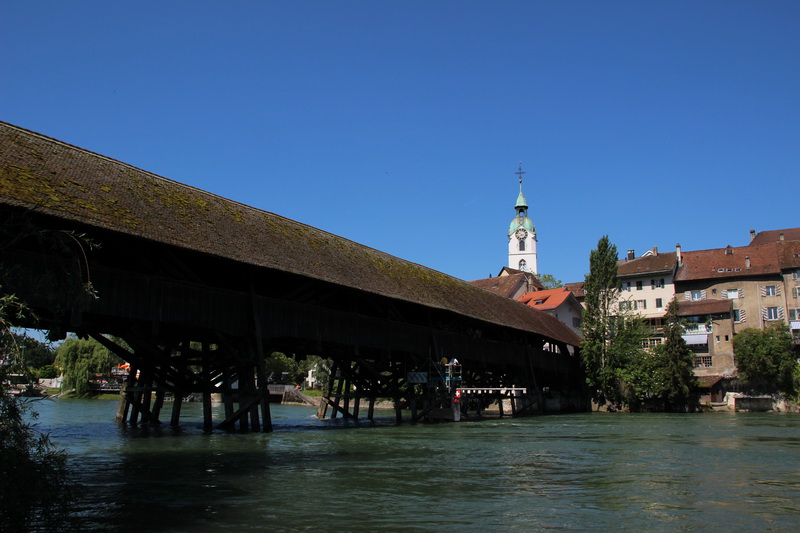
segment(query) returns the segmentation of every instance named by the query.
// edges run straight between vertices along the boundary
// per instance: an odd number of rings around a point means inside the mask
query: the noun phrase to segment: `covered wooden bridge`
[[[331,381],[322,411],[334,416],[371,417],[376,398],[394,398],[399,418],[424,419],[453,400],[439,382],[441,359],[457,357],[463,368],[462,384],[508,395],[514,415],[586,409],[587,401],[576,351],[580,339],[557,319],[457,279],[283,217],[243,205],[16,126],[0,122],[0,215],[3,227],[2,243],[3,289],[26,299],[40,317],[36,325],[62,336],[68,332],[95,338],[133,366],[118,418],[131,423],[160,423],[165,395],[203,394],[206,429],[212,429],[211,394],[220,393],[225,403],[224,428],[271,431],[264,360],[276,351],[300,358],[313,353],[331,361]],[[172,403],[171,423],[178,424],[181,401]]]

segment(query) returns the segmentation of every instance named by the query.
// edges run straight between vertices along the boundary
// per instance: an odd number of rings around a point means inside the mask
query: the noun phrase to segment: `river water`
[[[314,408],[273,405],[274,434],[202,433],[200,404],[186,404],[181,428],[130,428],[113,423],[116,401],[49,400],[36,403],[40,428],[69,453],[73,479],[78,489],[75,513],[82,531],[202,532],[207,531],[477,531],[487,530],[654,531],[758,530],[800,531],[800,415],[773,413],[717,413],[686,415],[597,413],[436,424],[394,424],[392,414],[374,424],[316,420]]]

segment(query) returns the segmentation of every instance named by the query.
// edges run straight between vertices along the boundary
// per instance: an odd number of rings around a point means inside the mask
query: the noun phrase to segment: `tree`
[[[627,402],[629,386],[626,382],[625,368],[643,355],[642,342],[646,334],[646,327],[642,319],[618,305],[619,283],[617,276],[617,250],[606,235],[598,241],[598,247],[590,253],[590,271],[585,280],[585,308],[583,314],[582,328],[584,340],[581,352],[587,383],[599,405],[609,402],[618,406]]]
[[[281,382],[283,372],[288,374],[288,379],[291,384],[297,384],[300,371],[300,367],[297,361],[280,352],[273,352],[265,361],[265,370],[270,379]]]
[[[552,289],[559,288],[563,287],[563,282],[551,274],[545,274],[537,274],[537,278],[542,285],[546,289]]]
[[[47,435],[36,430],[29,421],[36,418],[36,413],[30,409],[30,402],[7,393],[8,374],[25,372],[27,368],[23,360],[22,352],[11,331],[14,320],[30,320],[30,312],[25,304],[11,294],[1,294],[0,299],[0,328],[6,341],[3,347],[3,363],[0,367],[0,531],[54,530],[67,528],[66,520],[71,501],[67,483],[66,454],[54,446]]]
[[[23,363],[28,367],[36,369],[53,364],[55,357],[55,353],[54,348],[48,344],[41,342],[34,338],[11,331],[0,332],[0,353],[13,349],[18,349],[21,354]]]
[[[678,315],[679,307],[678,300],[674,298],[668,305],[665,320],[665,338],[663,344],[656,346],[654,351],[658,361],[658,371],[661,376],[661,385],[663,389],[660,394],[664,401],[665,411],[685,411],[690,408],[691,392],[697,385],[697,381],[694,375],[694,356],[682,336],[684,331]]]
[[[609,242],[608,236],[603,236],[598,242],[598,247],[590,252],[590,272],[585,278],[585,307],[582,320],[582,330],[584,337],[581,353],[588,386],[591,388],[599,403],[604,403],[607,391],[607,369],[609,362],[608,345],[610,325],[611,305],[615,302],[618,291],[617,269],[616,265],[617,257],[616,247]]]
[[[739,378],[750,386],[776,390],[791,395],[796,393],[798,385],[796,378],[798,363],[795,355],[792,335],[787,325],[783,324],[776,324],[762,330],[753,328],[748,328],[738,333],[733,339],[734,354]]]
[[[108,374],[111,368],[123,362],[122,360],[94,339],[81,339],[73,336],[66,339],[56,350],[55,366],[60,369],[63,375],[62,389],[68,390],[74,389],[76,395],[85,395],[89,389],[89,381],[97,374]]]

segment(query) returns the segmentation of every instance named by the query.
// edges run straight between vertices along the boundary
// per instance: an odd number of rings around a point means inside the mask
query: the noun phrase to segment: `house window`
[[[703,367],[707,368],[712,366],[712,356],[696,356],[694,365],[697,369],[697,367]]]
[[[765,320],[777,320],[779,319],[778,312],[778,308],[776,307],[766,307],[765,310],[764,316]]]
[[[517,268],[521,271],[527,271],[527,264],[525,260],[523,259],[519,261],[519,268]]]
[[[741,322],[741,310],[737,309],[733,309],[733,316],[734,322]]]
[[[776,288],[773,284],[772,286],[766,286],[765,289],[765,296],[776,296]]]
[[[636,290],[638,291],[642,290],[643,286],[643,282],[640,280],[638,281],[636,281]]]
[[[738,299],[739,297],[738,289],[732,288],[731,289],[727,289],[726,295],[728,300],[729,299]]]
[[[625,291],[630,291],[631,287],[631,283],[629,282],[623,282],[622,285],[622,290]]]
[[[622,311],[626,310],[630,310],[633,308],[633,304],[634,302],[625,300],[627,301],[625,301],[619,302],[619,309]]]
[[[636,303],[636,308],[641,309],[643,310],[647,308],[646,304],[646,300],[637,300]]]
[[[578,328],[581,326],[581,318],[577,317],[572,317],[573,327]]]
[[[525,241],[523,240],[519,240],[518,243],[519,243],[518,247],[519,251],[525,251]]]
[[[796,280],[800,279],[800,269],[799,269],[792,272],[792,279]],[[796,257],[800,256],[800,254],[796,254],[795,257]]]
[[[664,280],[663,278],[659,280],[651,279],[651,288],[654,289],[659,288],[663,288],[664,286]]]
[[[693,301],[702,300],[703,298],[702,291],[700,290],[695,290],[691,291],[691,300]]]
[[[789,311],[789,319],[793,321],[800,320],[800,308],[790,308]]]
[[[794,298],[800,298],[800,287],[794,287],[792,291],[793,297]]]
[[[662,309],[663,307],[663,302],[662,298],[656,298],[656,308],[658,309]]]

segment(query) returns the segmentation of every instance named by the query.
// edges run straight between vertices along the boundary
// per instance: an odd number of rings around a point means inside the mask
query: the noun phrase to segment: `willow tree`
[[[113,366],[123,362],[120,358],[111,352],[94,339],[82,339],[75,337],[68,337],[56,351],[55,365],[63,374],[62,390],[74,389],[76,395],[85,395],[89,390],[89,381],[97,374],[108,374]]]

